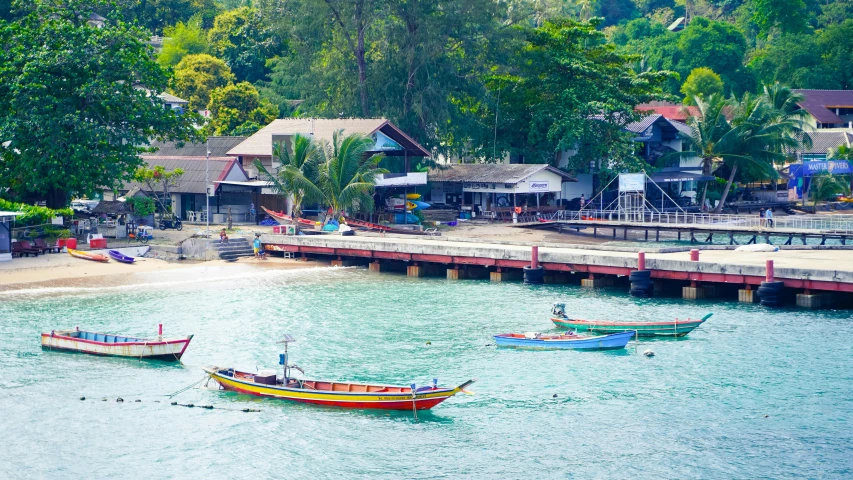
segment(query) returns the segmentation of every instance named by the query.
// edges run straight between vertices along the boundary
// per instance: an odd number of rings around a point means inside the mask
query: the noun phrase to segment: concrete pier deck
[[[775,277],[787,287],[839,292],[853,292],[853,251],[845,248],[795,249],[772,252],[736,252],[730,249],[702,250],[699,262],[690,261],[688,251],[670,248],[657,251],[646,249],[646,269],[651,270],[653,278],[702,282],[758,285],[765,280],[765,263],[769,258],[775,261]],[[499,268],[522,268],[531,263],[531,245],[484,243],[428,238],[320,235],[304,236],[263,235],[262,241],[268,250],[315,255],[431,263],[450,265],[474,265]],[[582,272],[611,275],[627,275],[637,269],[637,252],[631,249],[610,250],[603,247],[584,247],[574,248],[550,244],[539,247],[539,262],[547,270],[561,272]]]

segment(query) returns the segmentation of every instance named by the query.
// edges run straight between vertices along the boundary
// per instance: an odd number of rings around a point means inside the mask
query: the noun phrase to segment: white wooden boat
[[[180,339],[167,339],[162,337],[162,325],[159,336],[152,339],[130,337],[119,335],[80,331],[79,327],[74,330],[56,330],[41,334],[42,349],[77,352],[97,355],[127,357],[143,359],[153,359],[169,361],[179,361],[192,339],[193,335]]]

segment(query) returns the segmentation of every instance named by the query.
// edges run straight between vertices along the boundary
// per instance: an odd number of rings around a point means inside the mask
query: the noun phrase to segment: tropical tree
[[[185,171],[179,168],[169,171],[164,167],[159,165],[149,168],[144,166],[137,169],[134,175],[134,180],[138,182],[144,187],[143,190],[157,203],[162,214],[171,213],[171,205],[167,204],[171,195],[171,190],[180,186],[182,177]]]
[[[214,89],[231,84],[234,80],[234,76],[230,69],[223,61],[208,54],[185,55],[175,67],[174,72],[173,93],[188,100],[190,109],[195,110],[205,109],[210,100],[210,94]]]
[[[148,32],[111,18],[102,28],[91,27],[79,12],[88,11],[107,2],[89,0],[19,2],[29,13],[11,23],[0,22],[0,179],[0,184],[20,197],[33,196],[44,199],[50,208],[65,207],[71,196],[114,187],[127,180],[142,162],[138,154],[145,152],[152,139],[185,141],[195,137],[195,114],[180,115],[164,106],[156,94],[166,89],[170,76],[151,58]]]
[[[277,54],[281,43],[258,10],[246,6],[221,13],[215,19],[214,24],[208,33],[208,39],[212,53],[223,60],[228,64],[238,81],[256,82],[266,76],[267,72],[266,65],[267,60]]]
[[[374,143],[369,137],[359,134],[354,134],[344,137],[341,130],[333,134],[332,143],[324,142],[319,149],[321,164],[319,175],[319,186],[324,196],[324,202],[331,208],[331,214],[326,220],[336,218],[348,210],[368,211],[374,207],[373,197],[376,175],[388,171],[376,167],[382,158],[382,154],[366,155]]]
[[[705,98],[712,94],[722,95],[724,86],[720,76],[711,69],[704,67],[700,67],[693,70],[687,78],[681,88],[681,93],[685,95],[684,103],[689,104],[692,102],[694,97],[698,97]]]
[[[210,121],[206,127],[207,131],[214,135],[251,135],[268,124],[278,116],[278,108],[265,99],[261,99],[257,90],[253,85],[247,82],[238,83],[217,88],[210,92],[210,101],[207,107],[210,113]]]
[[[207,36],[202,27],[202,20],[200,16],[194,16],[186,23],[180,22],[164,30],[164,35],[163,46],[157,58],[158,62],[165,67],[170,67],[179,63],[184,56],[188,55],[205,53],[208,48]]]
[[[745,164],[751,164],[772,177],[778,176],[773,165],[783,163],[788,157],[787,152],[795,150],[802,146],[811,146],[811,139],[807,131],[809,127],[807,122],[808,114],[796,105],[804,100],[802,95],[795,93],[787,87],[776,83],[765,87],[761,96],[746,94],[738,101],[733,97],[731,101],[734,113],[731,123],[737,133],[736,137],[740,144],[738,148],[740,155],[732,155],[726,159],[731,171],[715,213],[720,213],[738,169]]]
[[[304,204],[323,201],[325,196],[319,185],[319,174],[321,163],[318,146],[309,138],[298,134],[293,136],[289,146],[285,143],[275,143],[273,147],[273,157],[281,166],[277,174],[270,173],[260,161],[256,160],[254,164],[265,179],[271,182],[274,193],[290,197],[292,203],[291,214],[294,220],[294,225],[298,226]]]
[[[810,183],[805,196],[809,197],[812,201],[812,205],[815,209],[819,201],[829,200],[840,194],[848,193],[849,191],[847,186],[838,176],[826,173],[811,177]]]
[[[853,167],[853,148],[849,147],[845,145],[841,145],[835,150],[831,152],[830,158],[834,160],[847,160]],[[853,192],[853,173],[850,176],[850,181],[849,190]]]
[[[730,108],[729,102],[720,95],[711,94],[707,99],[696,96],[692,102],[697,106],[697,115],[691,117],[688,122],[692,132],[687,141],[688,149],[673,155],[684,158],[700,157],[703,176],[709,176],[713,174],[715,162],[736,154],[738,148],[739,138],[727,119],[726,115]],[[700,200],[700,206],[704,207],[708,189],[708,183],[706,182]]]

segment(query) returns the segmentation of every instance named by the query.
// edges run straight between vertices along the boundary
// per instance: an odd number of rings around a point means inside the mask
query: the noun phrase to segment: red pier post
[[[774,282],[774,262],[771,258],[766,261],[766,282]]]
[[[641,271],[642,271],[646,270],[645,263],[645,252],[643,251],[639,251],[638,254],[638,265],[637,269]]]
[[[537,244],[532,246],[531,261],[531,268],[536,270],[539,266],[538,255],[538,248]]]

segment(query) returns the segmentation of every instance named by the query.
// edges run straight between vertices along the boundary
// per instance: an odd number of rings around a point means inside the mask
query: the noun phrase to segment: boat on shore
[[[622,331],[622,332],[590,337],[571,334],[545,334],[533,332],[500,334],[493,337],[498,347],[522,348],[527,349],[564,349],[587,350],[612,350],[625,348],[628,342],[637,335],[635,331]]]
[[[464,389],[476,380],[469,380],[456,387],[439,386],[436,379],[429,385],[418,387],[414,384],[409,386],[347,382],[296,378],[291,376],[292,370],[303,370],[295,365],[287,365],[287,351],[285,346],[285,353],[280,356],[280,364],[284,366],[278,373],[274,370],[264,370],[254,373],[215,366],[203,367],[204,371],[225,390],[245,394],[311,404],[352,409],[419,410],[428,410],[460,392],[467,393]],[[286,344],[295,341],[289,334],[281,343]]]
[[[630,321],[621,322],[569,318],[565,313],[565,304],[555,304],[552,310],[552,322],[558,327],[567,329],[577,332],[585,332],[602,334],[620,332],[627,330],[635,330],[638,336],[644,337],[659,336],[668,336],[681,337],[687,335],[713,315],[711,312],[700,319],[676,319],[672,321],[642,322]]]
[[[136,261],[135,257],[128,256],[122,253],[117,250],[108,250],[108,255],[115,260],[122,263],[132,264]]]
[[[109,262],[109,258],[101,254],[97,254],[68,248],[68,253],[74,257],[93,261],[102,262],[104,263]]]
[[[281,212],[275,212],[268,209],[262,206],[261,208],[272,218],[276,221],[281,225],[293,225],[294,222],[292,217]],[[299,224],[309,226],[307,225],[313,226],[318,222],[303,218],[299,218],[298,221]]]
[[[74,330],[55,330],[41,334],[42,349],[61,351],[76,352],[97,355],[161,360],[168,361],[179,361],[192,339],[193,335],[180,339],[171,339],[163,338],[161,325],[160,334],[157,338],[150,339],[84,331],[79,330],[79,327]]]

